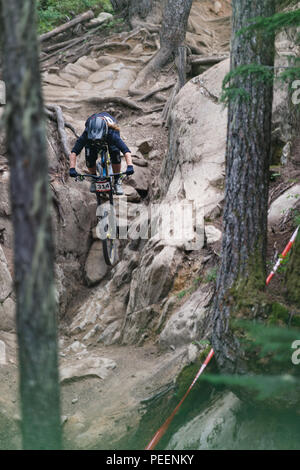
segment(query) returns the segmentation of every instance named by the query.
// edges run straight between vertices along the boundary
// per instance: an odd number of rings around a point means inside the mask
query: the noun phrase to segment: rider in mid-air
[[[120,151],[124,154],[127,165],[127,174],[130,175],[134,173],[134,169],[132,164],[131,153],[129,149],[120,136],[120,130],[115,119],[111,115],[106,112],[102,112],[93,115],[88,118],[85,124],[85,130],[82,135],[78,138],[74,146],[70,155],[70,177],[77,177],[76,166],[76,158],[85,146],[85,151],[86,165],[90,174],[96,175],[96,161],[100,150],[107,144],[111,159],[113,173],[120,173],[121,169],[121,160]],[[116,195],[123,195],[123,191],[120,177],[115,175],[114,188]],[[91,192],[95,192],[95,184],[91,183]]]

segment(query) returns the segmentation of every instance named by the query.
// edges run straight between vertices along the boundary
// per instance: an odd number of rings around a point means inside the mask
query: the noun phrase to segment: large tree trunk
[[[135,18],[145,21],[152,11],[155,6],[162,3],[161,0],[111,0],[112,5],[115,11],[121,12],[124,16],[128,18],[131,24]]]
[[[272,83],[257,81],[257,75],[250,72],[247,76],[239,75],[234,80],[234,84],[237,88],[245,90],[249,96],[249,101],[240,96],[231,100],[229,107],[228,134],[226,157],[226,184],[221,265],[217,281],[217,290],[213,306],[211,320],[213,329],[212,342],[219,367],[228,372],[243,371],[244,367],[240,345],[228,326],[230,315],[242,308],[242,304],[251,304],[257,298],[258,292],[264,289],[266,273],[265,269],[267,234],[268,175],[271,134],[271,121],[273,88]],[[249,20],[258,16],[267,17],[274,14],[275,5],[273,0],[266,0],[262,2],[254,2],[250,0],[233,0],[233,32],[231,54],[231,70],[246,64],[258,64],[274,66],[274,37],[261,31],[254,33],[249,38],[245,35],[236,36],[236,32],[249,24]]]
[[[138,76],[136,81],[130,91],[134,94],[136,90],[142,86],[149,77],[153,77],[153,74],[159,70],[176,56],[178,52],[178,49],[184,42],[186,34],[188,20],[192,4],[192,0],[166,0],[163,14],[162,25],[160,35],[160,49],[149,63]]]
[[[60,411],[56,327],[56,307],[54,287],[54,250],[52,238],[50,209],[51,199],[48,176],[43,107],[39,66],[39,54],[37,41],[34,0],[2,0],[2,23],[4,78],[7,89],[6,124],[6,135],[11,174],[11,198],[14,232],[14,275],[17,300],[17,331],[18,337],[23,446],[26,449],[61,449]]]

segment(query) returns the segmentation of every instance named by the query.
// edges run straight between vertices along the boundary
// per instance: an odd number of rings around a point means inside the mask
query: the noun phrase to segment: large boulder
[[[184,86],[176,98],[175,105],[171,114],[170,126],[169,151],[163,163],[160,175],[160,182],[161,193],[169,203],[183,199],[198,203],[203,209],[205,215],[213,211],[223,199],[223,187],[222,182],[224,177],[226,140],[227,134],[227,110],[217,101],[221,93],[223,78],[229,70],[229,60],[225,60],[198,77],[191,80]]]
[[[103,256],[102,241],[98,240],[98,241],[93,242],[88,255],[85,266],[85,276],[87,283],[91,286],[96,284],[100,282],[105,276],[108,270],[108,266],[106,264]]]
[[[216,397],[204,411],[179,429],[172,437],[168,445],[168,449],[176,450],[191,449],[198,450],[227,449],[234,448],[236,420],[236,414],[239,410],[241,406],[240,400],[231,392],[227,392]]]
[[[300,184],[296,184],[287,190],[276,199],[273,202],[270,207],[268,215],[268,219],[269,225],[273,226],[279,223],[283,217],[285,217],[289,211],[293,209],[299,201],[300,197]]]

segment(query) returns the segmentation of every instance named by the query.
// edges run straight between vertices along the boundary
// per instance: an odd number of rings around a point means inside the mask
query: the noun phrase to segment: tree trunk
[[[270,152],[273,85],[269,82],[257,81],[257,75],[249,72],[248,76],[238,75],[234,80],[234,84],[237,88],[245,90],[249,96],[249,101],[240,96],[231,100],[229,107],[228,131],[226,157],[226,186],[223,228],[222,259],[217,282],[217,289],[212,311],[211,322],[213,330],[212,341],[219,367],[223,370],[231,373],[244,370],[243,355],[239,343],[229,327],[229,317],[240,308],[243,303],[253,304],[259,292],[264,289],[266,272],[265,268],[267,232],[268,173]],[[236,32],[248,25],[251,18],[273,16],[275,9],[274,1],[254,2],[250,0],[234,0],[232,4],[233,10],[233,32],[231,54],[231,69],[233,70],[242,65],[251,64],[274,65],[274,37],[261,31],[254,33],[249,37],[245,35],[236,36]]]
[[[162,25],[160,35],[160,49],[154,57],[140,73],[130,91],[135,95],[136,90],[142,86],[147,79],[173,59],[174,60],[178,52],[178,48],[183,44],[186,34],[188,20],[192,4],[192,0],[166,0],[163,14]]]
[[[26,449],[61,449],[60,410],[56,326],[56,307],[54,287],[54,251],[51,227],[51,197],[49,185],[41,85],[35,15],[35,0],[2,0],[2,23],[4,74],[7,90],[6,123],[6,135],[11,174],[10,183],[14,233],[14,276],[17,301],[17,333],[18,337],[23,446]]]
[[[123,15],[129,19],[130,23],[132,23],[133,18],[138,18],[145,21],[147,17],[151,14],[154,4],[159,4],[162,2],[159,0],[111,0],[112,5],[115,11],[121,12]]]

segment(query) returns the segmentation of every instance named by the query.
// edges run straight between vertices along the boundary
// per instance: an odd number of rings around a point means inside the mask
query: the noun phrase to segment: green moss
[[[268,319],[268,324],[272,325],[276,325],[282,323],[288,323],[290,315],[289,312],[288,308],[278,302],[274,302],[271,307],[271,313]]]
[[[195,362],[184,367],[178,376],[176,382],[177,389],[176,396],[181,399],[184,395],[190,386],[194,379],[201,366],[209,353],[211,349],[211,345],[207,342],[207,347],[201,351],[198,357]]]
[[[39,23],[39,33],[44,33],[69,20],[82,13],[92,8],[96,16],[103,11],[113,13],[112,5],[109,0],[60,0],[59,2],[56,0],[38,0],[37,4]]]

